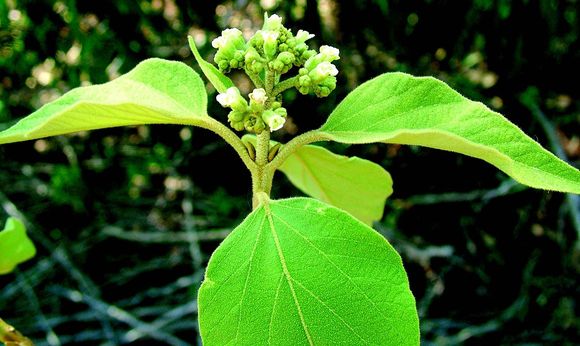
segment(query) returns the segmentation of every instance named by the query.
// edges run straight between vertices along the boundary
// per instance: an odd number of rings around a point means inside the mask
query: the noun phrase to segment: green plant
[[[0,134],[0,144],[79,131],[126,125],[155,124],[175,124],[197,126],[213,131],[233,147],[251,173],[254,210],[223,242],[210,259],[205,279],[199,292],[200,329],[204,342],[209,345],[314,344],[419,344],[419,324],[415,304],[400,257],[384,238],[368,226],[382,217],[384,201],[392,191],[390,175],[379,166],[360,158],[345,158],[310,143],[330,140],[349,144],[379,142],[420,145],[457,152],[486,160],[522,183],[531,187],[580,193],[580,173],[545,150],[506,119],[477,102],[470,101],[436,79],[415,77],[401,73],[386,73],[361,85],[343,100],[320,128],[300,135],[283,145],[270,140],[271,133],[283,126],[287,116],[280,94],[294,87],[301,93],[326,97],[336,86],[338,50],[324,45],[318,52],[309,48],[306,42],[312,35],[302,30],[294,34],[283,26],[278,16],[266,17],[263,28],[247,41],[237,29],[227,29],[213,43],[218,50],[215,59],[218,68],[202,59],[190,37],[190,46],[204,74],[219,93],[217,101],[230,110],[227,120],[233,129],[251,133],[241,138],[221,122],[207,115],[207,95],[201,78],[185,64],[158,59],[147,59],[125,75],[109,83],[76,89],[48,104]],[[270,195],[275,170],[283,171],[296,186],[312,197],[271,200]],[[245,98],[225,74],[232,69],[243,69],[256,88]],[[295,73],[292,77],[281,78],[288,73]]]
[[[0,254],[3,254],[0,258],[0,275],[9,273],[14,270],[17,265],[31,258],[37,253],[34,245],[28,237],[26,231],[24,224],[19,220],[15,218],[8,218],[5,227],[0,233]]]

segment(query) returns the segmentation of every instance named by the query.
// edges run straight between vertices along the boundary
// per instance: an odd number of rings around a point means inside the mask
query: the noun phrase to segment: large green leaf
[[[34,245],[27,235],[26,230],[23,224],[20,220],[13,218],[8,218],[4,230],[0,231],[0,274],[6,274],[14,270],[17,265],[31,258],[37,253]]]
[[[380,220],[383,214],[385,200],[392,192],[392,180],[390,175],[380,166],[370,161],[355,157],[348,157],[335,154],[324,148],[312,145],[307,145],[300,148],[285,160],[279,168],[295,186],[307,194],[320,200],[347,211],[365,223],[370,225],[373,221]]]
[[[0,133],[0,144],[27,140],[79,131],[129,125],[150,124],[191,124],[197,118],[207,117],[207,97],[202,79],[189,67],[183,63],[153,58],[143,61],[127,74],[105,84],[76,88],[54,101],[45,105],[10,128]]]
[[[348,95],[332,113],[320,130],[323,136],[344,143],[357,143],[382,142],[418,145],[457,152],[482,159],[494,165],[518,181],[531,187],[568,192],[580,193],[580,171],[568,165],[546,150],[501,115],[489,109],[481,103],[470,101],[442,82],[430,77],[417,78],[403,73],[387,73],[364,83]]]
[[[202,71],[206,77],[212,84],[218,92],[222,93],[235,84],[226,76],[221,72],[212,64],[204,60],[198,51],[192,36],[188,36],[188,42],[191,50],[196,60]]]
[[[198,297],[200,330],[204,345],[367,345],[419,345],[418,317],[406,274],[400,257],[381,235],[343,211],[308,197],[263,202],[222,243],[211,257]]]

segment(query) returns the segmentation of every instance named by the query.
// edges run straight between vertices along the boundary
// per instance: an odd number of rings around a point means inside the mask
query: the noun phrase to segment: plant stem
[[[268,158],[267,158],[269,150],[270,133],[269,129],[265,129],[257,136],[256,155],[256,164],[260,167],[265,166],[268,162]]]
[[[318,141],[329,140],[330,138],[322,132],[316,131],[311,131],[298,136],[283,146],[272,161],[268,163],[268,156],[270,145],[270,131],[264,130],[261,134],[257,136],[256,155],[256,169],[252,174],[253,197],[252,198],[253,210],[261,205],[265,198],[269,198],[271,191],[274,174],[277,168],[283,163],[285,159],[293,153],[300,147],[306,144]]]
[[[247,70],[245,70],[245,71],[247,75],[251,80],[255,87],[256,88],[263,88],[264,86],[262,79],[257,75],[259,74],[252,73]]]
[[[272,96],[276,96],[272,93],[274,86],[276,78],[276,74],[275,72],[268,69],[266,69],[265,84],[265,91],[269,98],[272,98]]]
[[[207,117],[191,119],[187,124],[205,128],[215,133],[225,140],[237,153],[253,176],[257,168],[256,164],[250,157],[245,146],[237,135],[226,126],[212,117],[207,116]]]
[[[256,170],[252,173],[253,209],[255,209],[259,206],[260,202],[258,198],[258,193],[264,193],[268,196],[270,196],[273,174],[268,168],[268,154],[270,146],[270,131],[266,128],[257,136],[256,153]]]
[[[295,86],[298,76],[296,76],[287,79],[279,83],[273,88],[272,94],[273,98],[282,92]]]
[[[267,165],[268,170],[274,171],[292,154],[298,149],[304,145],[315,142],[332,140],[328,134],[327,134],[318,130],[313,130],[302,134],[294,138],[290,141],[282,146],[280,150],[273,160]]]

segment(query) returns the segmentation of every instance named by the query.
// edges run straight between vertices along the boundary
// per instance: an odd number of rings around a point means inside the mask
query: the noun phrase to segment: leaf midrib
[[[386,321],[388,318],[383,312],[358,284],[333,261],[328,255],[300,232],[294,227],[279,217],[276,217],[298,236],[302,239],[330,264],[342,275],[359,291],[362,295],[376,310]],[[334,314],[342,320],[349,329],[362,340],[366,342],[347,322],[343,320],[341,316],[335,313]],[[316,297],[319,301],[318,297]]]
[[[285,278],[289,286],[290,291],[300,319],[301,325],[305,333],[307,339],[310,346],[314,346],[314,344],[304,317],[293,283],[294,281],[288,269],[286,261],[284,255],[274,224],[271,210],[269,204],[265,202],[264,209],[269,224],[271,233],[273,237],[276,248]]]

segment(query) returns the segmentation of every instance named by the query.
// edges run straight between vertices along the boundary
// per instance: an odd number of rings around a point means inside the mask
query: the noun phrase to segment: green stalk
[[[295,86],[297,79],[298,81],[298,76],[294,76],[294,77],[289,78],[279,83],[273,88],[272,95],[274,97],[286,90],[291,88]]]
[[[190,125],[201,127],[209,130],[215,133],[225,140],[237,153],[251,173],[254,174],[257,168],[256,164],[250,157],[245,146],[239,137],[225,125],[211,117],[208,116],[201,119],[192,119],[187,123]]]
[[[265,193],[269,198],[271,190],[273,174],[267,167],[268,165],[268,156],[270,145],[270,132],[268,129],[264,129],[257,137],[256,152],[256,170],[252,175],[253,205],[253,209],[256,209],[260,204],[260,200],[258,197],[258,193]]]
[[[276,78],[276,74],[275,72],[268,69],[266,69],[265,84],[265,91],[269,98],[271,98],[274,96],[273,91],[275,84]]]
[[[245,71],[247,75],[250,79],[256,88],[263,88],[264,86],[264,84],[262,80],[259,76],[260,75],[252,73],[247,70],[245,70]]]
[[[313,130],[302,134],[294,138],[290,141],[282,146],[282,147],[274,158],[267,166],[268,170],[273,172],[281,166],[284,161],[298,149],[303,146],[314,142],[325,141],[331,140],[326,133],[317,130]]]

